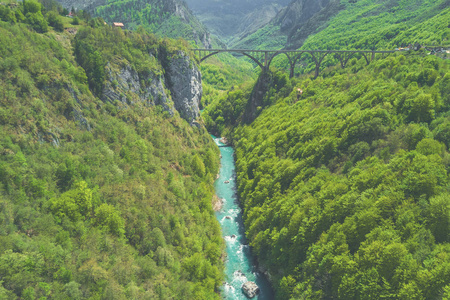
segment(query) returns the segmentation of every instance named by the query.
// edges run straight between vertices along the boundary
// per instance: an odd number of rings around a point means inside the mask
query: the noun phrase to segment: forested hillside
[[[140,25],[152,32],[167,37],[176,38],[181,37],[187,40],[192,40],[200,47],[204,47],[209,48],[213,44],[217,45],[217,40],[211,38],[210,34],[206,29],[190,11],[184,2],[176,0],[154,0],[150,1],[124,0],[114,0],[92,6],[89,9],[93,11],[95,15],[103,18],[108,22],[122,22],[126,25],[128,29],[135,29]]]
[[[267,25],[255,33],[244,38],[238,44],[241,48],[268,47],[277,49],[283,47],[290,49],[338,49],[342,50],[353,49],[391,49],[417,42],[423,45],[443,45],[448,44],[450,32],[448,17],[450,6],[449,0],[420,0],[413,3],[409,1],[383,0],[378,1],[370,0],[327,0],[319,1],[297,0],[291,2],[287,8],[279,12],[277,16]]]
[[[375,61],[367,67],[364,60],[352,59],[346,69],[331,68],[315,81],[305,77],[289,80],[286,74],[277,72],[271,76],[259,116],[249,125],[239,124],[252,91],[252,87],[231,92],[208,110],[206,121],[211,129],[219,131],[234,122],[236,127],[230,135],[236,147],[238,191],[243,208],[247,236],[258,257],[261,268],[268,271],[277,292],[277,299],[446,299],[450,294],[450,185],[449,177],[450,81],[448,60],[416,53],[399,54]]]
[[[176,0],[151,0],[147,1],[137,0],[95,0],[91,1],[79,0],[56,0],[63,6],[69,9],[74,6],[78,11],[83,10],[89,13],[94,17],[102,17],[107,23],[120,22],[124,24],[126,29],[134,30],[141,26],[150,32],[166,37],[175,38],[181,37],[186,40],[194,42],[197,46],[208,48],[220,44],[219,40],[211,36],[209,32],[205,27],[191,12],[184,1]]]
[[[218,288],[222,282],[222,244],[220,229],[212,211],[213,181],[218,170],[218,150],[203,127],[190,126],[175,109],[165,74],[171,74],[166,65],[188,61],[189,51],[179,41],[161,40],[141,30],[139,34],[105,26],[101,19],[92,19],[87,26],[84,20],[61,17],[58,10],[45,9],[36,1],[29,0],[16,4],[0,6],[0,299],[219,299]],[[117,102],[106,97],[105,93],[110,96],[117,92]],[[125,89],[123,78],[128,78],[129,90]],[[158,102],[165,95],[165,102]]]
[[[346,7],[328,23],[326,28],[304,41],[304,48],[313,49],[320,47],[327,49],[341,49],[345,47],[349,49],[390,49],[416,43],[423,45],[445,45],[450,44],[450,30],[448,18],[450,11],[450,0],[422,0],[411,3],[411,1],[384,1],[361,0],[357,1],[340,2]],[[294,33],[290,38],[290,43],[294,44],[298,39]]]

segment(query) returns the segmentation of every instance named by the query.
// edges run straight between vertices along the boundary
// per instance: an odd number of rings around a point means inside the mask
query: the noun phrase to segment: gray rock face
[[[277,17],[281,26],[281,31],[287,31],[291,30],[294,25],[297,25],[305,22],[322,9],[327,6],[330,0],[297,0],[292,2],[286,10]]]
[[[252,33],[248,36],[241,36],[239,40],[235,41],[233,47],[238,48],[243,48],[252,47],[254,41],[263,37],[268,41],[282,38],[286,38],[285,49],[296,49],[302,46],[307,37],[326,25],[329,19],[335,15],[341,10],[346,7],[340,3],[340,0],[292,0],[287,6],[279,10],[277,14],[266,26],[279,26],[281,30],[265,34],[260,32]]]
[[[173,110],[171,101],[164,88],[163,77],[159,76],[149,76],[141,79],[138,74],[131,66],[127,64],[116,70],[109,62],[106,67],[106,73],[109,77],[104,86],[102,100],[113,102],[117,100],[127,104],[134,104],[138,101],[147,105],[160,105],[173,116]]]
[[[218,1],[204,0],[185,0],[189,7],[193,10],[194,14],[203,22],[212,33],[227,40],[231,40],[237,37],[244,37],[258,29],[267,23],[274,17],[273,10],[277,11],[281,8],[289,4],[292,0],[222,0]]]
[[[200,71],[187,54],[181,51],[177,51],[176,55],[169,60],[166,70],[166,79],[172,95],[172,99],[175,107],[182,117],[191,124],[199,115],[199,106],[202,94],[201,75]]]
[[[340,11],[346,7],[340,3],[340,0],[323,0],[315,2],[310,0],[299,0],[297,7],[302,8],[302,10],[298,12],[298,17],[295,18],[295,22],[290,23],[291,25],[286,27],[285,30],[288,34],[288,39],[286,48],[291,49],[296,49],[302,46],[308,36],[315,33],[319,28],[323,26],[335,15]],[[285,21],[289,20],[287,13]]]
[[[180,116],[186,120],[192,125],[196,125],[195,119],[199,117],[199,106],[202,94],[201,74],[196,65],[186,53],[181,51],[178,51],[165,60],[166,62],[163,66],[165,72],[165,76],[151,74],[144,77],[140,76],[131,66],[123,61],[108,63],[105,69],[108,79],[104,84],[102,100],[106,102],[112,102],[119,101],[125,104],[132,105],[138,103],[142,103],[145,105],[161,105],[163,109],[173,115],[175,109],[179,112]]]
[[[259,287],[255,284],[257,283],[250,281],[248,281],[243,284],[242,289],[246,296],[250,298],[252,298],[258,294],[259,292]]]
[[[72,110],[74,120],[77,122],[80,128],[89,131],[91,131],[91,127],[88,121],[83,115],[81,111],[77,109],[73,109],[73,112]]]

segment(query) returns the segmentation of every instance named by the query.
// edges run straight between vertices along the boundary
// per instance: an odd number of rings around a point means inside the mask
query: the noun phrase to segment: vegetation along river
[[[222,229],[222,234],[226,242],[226,251],[225,272],[226,274],[225,283],[222,290],[222,295],[224,299],[247,299],[241,288],[246,281],[254,281],[260,289],[260,293],[254,299],[262,300],[269,299],[273,299],[273,292],[269,283],[264,275],[257,271],[252,254],[245,238],[245,231],[242,219],[242,214],[237,197],[236,190],[234,155],[234,149],[231,147],[220,147],[221,159],[221,164],[219,177],[214,184],[217,196],[224,201],[221,211],[215,212]],[[213,136],[216,143],[223,146],[219,139]]]

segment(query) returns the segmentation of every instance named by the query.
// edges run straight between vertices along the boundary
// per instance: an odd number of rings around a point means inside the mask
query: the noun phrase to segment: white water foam
[[[244,283],[248,281],[246,276],[239,270],[238,270],[233,273],[233,282],[239,282],[243,284]]]
[[[227,242],[234,243],[237,241],[236,236],[226,236],[224,237]]]
[[[229,215],[233,217],[237,217],[240,212],[240,209],[229,209],[228,211]]]
[[[235,288],[227,282],[225,282],[224,287],[225,291],[230,292],[230,291],[233,292],[235,291]]]

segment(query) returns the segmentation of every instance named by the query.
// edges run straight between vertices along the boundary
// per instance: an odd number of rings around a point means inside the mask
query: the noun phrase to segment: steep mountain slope
[[[94,16],[102,17],[107,23],[118,22],[124,23],[126,29],[135,29],[140,26],[154,33],[171,38],[176,38],[181,37],[189,41],[193,41],[200,47],[210,48],[214,43],[217,47],[218,40],[211,37],[209,33],[204,26],[191,12],[184,1],[176,0],[152,0],[148,1],[140,0],[96,0],[90,1],[80,0],[72,1],[58,0],[63,6],[69,8],[73,6],[78,9],[83,9],[88,11]]]
[[[306,0],[296,0],[291,2],[288,6],[283,9],[271,20],[269,24],[250,35],[242,38],[241,40],[236,42],[237,48],[248,48],[261,47],[260,45],[271,48],[283,48],[292,43],[287,41],[289,41],[294,32],[300,31],[300,32],[308,35],[313,33],[328,20],[339,12],[344,7],[340,4],[341,0],[324,0],[320,1]]]
[[[448,30],[443,28],[448,27],[448,21],[434,22],[434,26],[443,26],[439,37],[435,37],[435,32],[431,31],[431,38],[424,35],[421,41],[416,39],[407,41],[395,39],[397,35],[405,31],[418,31],[410,28],[427,22],[432,18],[446,13],[450,5],[449,0],[420,0],[413,3],[409,1],[383,0],[378,1],[370,0],[327,0],[321,1],[297,0],[291,2],[289,6],[279,12],[271,22],[253,34],[246,37],[236,43],[242,48],[262,47],[296,49],[300,48],[311,49],[344,49],[361,48],[368,49],[384,47],[391,47],[396,44],[403,43],[409,44],[417,41],[424,43],[444,44],[449,38]]]
[[[44,15],[38,2],[29,0],[15,6],[0,6],[0,147],[0,299],[219,299],[218,288],[222,282],[222,241],[219,227],[212,210],[213,180],[218,170],[218,150],[203,127],[190,126],[191,116],[178,112],[175,98],[178,87],[170,84],[177,78],[171,71],[177,66],[180,75],[198,67],[181,41],[159,40],[152,34],[127,32],[91,21],[91,26],[77,25],[66,32],[56,32],[49,26],[46,33],[36,33],[32,28],[43,29],[50,14]],[[57,16],[67,26],[70,19]]]
[[[396,299],[444,299],[450,296],[450,180],[449,175],[450,81],[448,60],[420,54],[403,55],[399,53],[366,66],[365,60],[352,59],[347,69],[336,69],[313,81],[305,77],[291,80],[281,72],[262,76],[253,89],[235,90],[207,109],[206,123],[212,130],[223,131],[225,126],[235,123],[230,137],[236,148],[238,193],[243,206],[246,234],[258,258],[261,269],[268,272],[277,292],[277,299],[381,299],[385,297]],[[260,114],[250,125],[239,124],[253,95],[261,92],[259,82],[266,82],[265,93],[258,110]]]
[[[345,9],[328,22],[328,26],[304,42],[304,48],[324,47],[326,49],[356,48],[361,49],[392,49],[399,46],[405,46],[409,44],[419,43],[423,45],[444,45],[449,44],[450,34],[450,25],[448,17],[450,13],[450,0],[422,0],[413,2],[388,0],[384,1],[361,0],[345,3]],[[293,44],[297,34],[293,33],[290,38]]]
[[[189,6],[197,17],[205,24],[210,31],[226,41],[231,48],[233,44],[233,40],[248,35],[269,22],[281,8],[285,7],[291,0],[247,0],[243,1],[233,0],[211,1],[205,0],[186,0]]]

